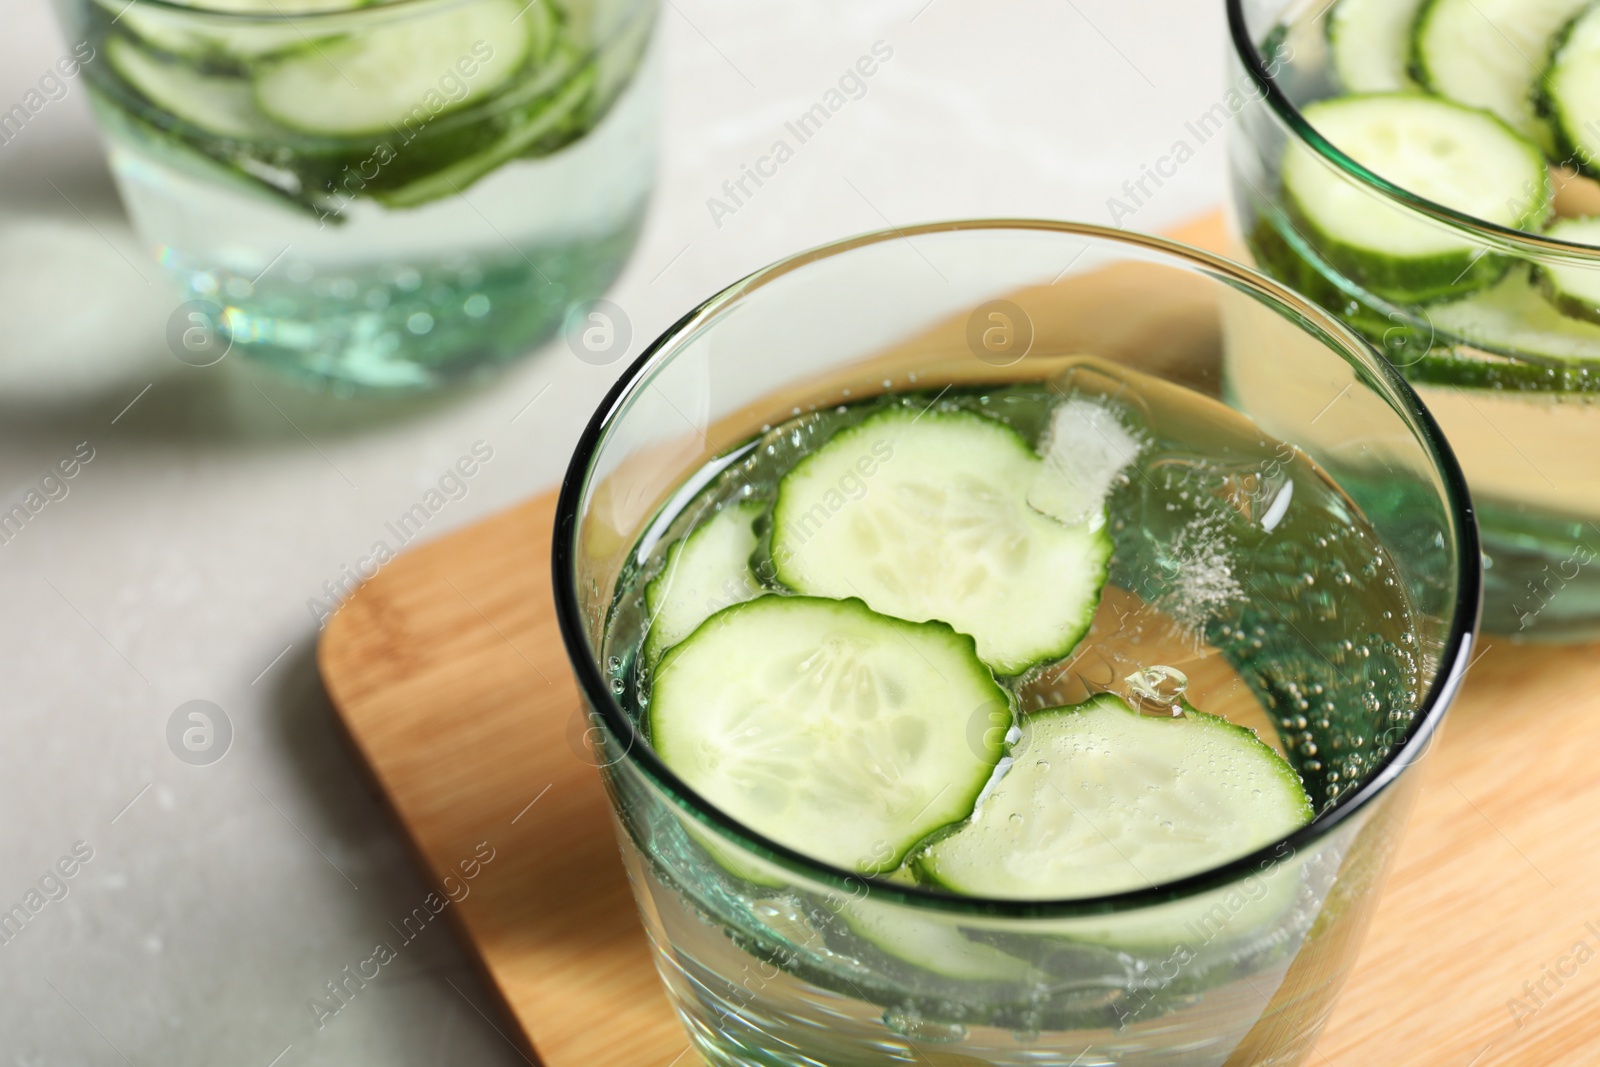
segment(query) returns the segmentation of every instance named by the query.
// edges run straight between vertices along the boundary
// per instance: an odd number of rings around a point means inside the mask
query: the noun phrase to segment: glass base
[[[508,250],[502,255],[460,255],[426,264],[411,262],[328,272],[321,278],[295,278],[293,270],[274,283],[199,271],[188,276],[186,298],[225,306],[219,328],[231,354],[246,357],[305,387],[338,394],[411,392],[474,380],[526,355],[558,330],[570,306],[600,295],[616,277],[638,237],[644,218],[643,205],[609,233]]]

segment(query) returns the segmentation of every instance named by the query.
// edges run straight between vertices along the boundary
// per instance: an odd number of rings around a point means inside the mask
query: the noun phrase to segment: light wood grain
[[[512,1031],[546,1067],[667,1067],[687,1043],[662,994],[623,874],[602,787],[583,743],[584,722],[551,609],[548,558],[554,497],[548,494],[391,562],[330,621],[319,648],[323,677],[346,728],[387,797],[426,870],[439,882],[486,841],[496,854],[451,913],[504,1004]],[[1600,648],[1528,648],[1490,638],[1428,766],[1422,795],[1356,972],[1309,1062],[1336,1065],[1551,1065],[1600,1063],[1600,688]],[[1178,235],[1197,244],[1220,247],[1222,226],[1214,218]]]
[[[664,1064],[687,1043],[661,992],[624,877],[604,795],[582,739],[585,725],[551,608],[549,555],[554,499],[548,495],[396,559],[330,619],[318,651],[323,676],[350,736],[367,761],[430,875],[440,882],[484,840],[496,851],[464,900],[449,909],[528,1044],[548,1067]]]

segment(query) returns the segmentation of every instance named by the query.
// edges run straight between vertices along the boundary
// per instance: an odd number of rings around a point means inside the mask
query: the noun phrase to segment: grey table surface
[[[24,902],[64,855],[92,855],[0,950],[0,1065],[416,1065],[520,1063],[463,948],[446,927],[433,928],[320,1029],[309,1002],[345,965],[361,959],[426,892],[398,833],[339,736],[313,663],[317,624],[306,604],[478,439],[495,455],[427,532],[470,523],[557,483],[582,425],[624,363],[590,367],[553,342],[487,388],[405,406],[332,402],[276,388],[229,360],[202,370],[179,363],[164,346],[165,324],[177,301],[126,222],[78,82],[0,149],[0,510],[18,501],[56,461],[87,442],[95,457],[0,555],[0,912]],[[1196,153],[1125,225],[1157,231],[1220,201],[1226,169],[1221,137],[1199,146],[1185,127],[1227,92],[1222,0],[766,0],[669,0],[662,14],[666,70],[661,168],[649,226],[611,297],[633,322],[632,355],[690,306],[752,269],[807,246],[865,230],[941,218],[1003,214],[1112,222],[1107,200],[1183,139]],[[878,40],[895,50],[867,92],[733,216],[715,219],[706,201]],[[44,0],[0,0],[0,113],[13,106],[67,47]],[[225,758],[204,767],[182,763],[167,746],[168,717],[195,698],[224,708],[234,734]]]

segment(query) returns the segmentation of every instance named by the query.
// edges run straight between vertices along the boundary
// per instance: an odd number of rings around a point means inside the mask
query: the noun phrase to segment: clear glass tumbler
[[[557,615],[592,721],[627,867],[669,996],[706,1063],[721,1065],[1231,1065],[1300,1063],[1308,1054],[1354,961],[1417,784],[1416,770],[1465,672],[1479,605],[1479,554],[1471,508],[1449,448],[1403,378],[1345,326],[1281,285],[1224,259],[1155,238],[1065,223],[993,221],[931,225],[862,236],[791,257],[738,283],[687,315],[625,373],[584,433],[561,492],[553,551]],[[1162,461],[1180,491],[1235,501],[1242,523],[1209,534],[1207,574],[1224,567],[1244,593],[1219,599],[1191,588],[1192,628],[1180,644],[1192,704],[1258,727],[1299,769],[1318,812],[1312,823],[1259,851],[1179,881],[1089,900],[978,899],[831,867],[773,842],[700,797],[651,750],[632,699],[640,666],[624,616],[641,565],[709,474],[737,461],[784,419],[882,393],[1056,381],[1066,372],[1116,388],[1189,397],[1184,432],[1290,444],[1328,480],[1332,510],[1268,519],[1252,507],[1277,475],[1270,465],[1208,478],[1174,456]],[[1184,614],[1187,601],[1171,594],[1160,532],[1119,528],[1105,605],[1122,605],[1115,635],[1091,630],[1073,682],[1087,692],[1115,691],[1128,666],[1161,642],[1163,611]],[[1362,582],[1323,564],[1341,517],[1366,516],[1394,570],[1386,597],[1370,603],[1347,593]],[[1227,357],[1245,350],[1273,356],[1275,374],[1233,381]]]
[[[136,229],[183,294],[168,337],[178,357],[202,365],[235,350],[307,385],[340,393],[414,391],[473,377],[525,354],[614,278],[639,233],[653,177],[657,94],[653,48],[656,0],[63,0],[63,15],[109,143],[113,172]]]
[[[1547,296],[1541,279],[1551,270],[1600,277],[1600,249],[1499,226],[1425,200],[1363,167],[1315,132],[1300,109],[1338,92],[1325,23],[1330,6],[1287,0],[1229,0],[1232,99],[1212,112],[1233,111],[1230,151],[1236,224],[1258,267],[1332,311],[1377,346],[1415,387],[1455,448],[1477,504],[1486,557],[1484,624],[1491,631],[1544,640],[1590,639],[1600,633],[1600,468],[1588,458],[1600,449],[1600,308],[1560,308]],[[1430,290],[1372,264],[1300,217],[1284,190],[1283,168],[1291,153],[1328,172],[1361,210],[1469,262],[1453,282]],[[1568,166],[1549,167],[1557,215],[1600,213],[1600,188]],[[1209,113],[1202,126],[1213,130],[1224,122]],[[1243,363],[1233,373],[1248,378],[1254,370]],[[1544,197],[1546,190],[1529,188],[1527,197]]]

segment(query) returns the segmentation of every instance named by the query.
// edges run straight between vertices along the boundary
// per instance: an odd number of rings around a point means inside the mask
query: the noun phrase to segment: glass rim
[[[681,810],[744,850],[813,881],[850,893],[864,888],[876,898],[953,913],[1020,918],[1065,918],[1123,912],[1186,898],[1235,883],[1291,854],[1320,840],[1383,794],[1426,750],[1467,673],[1481,605],[1480,547],[1475,513],[1463,475],[1439,427],[1400,373],[1348,327],[1307,299],[1261,273],[1212,253],[1167,239],[1090,224],[1013,218],[937,222],[873,231],[817,246],[778,261],[731,284],[666,328],[618,378],[585,427],[563,479],[555,511],[551,557],[554,600],[559,629],[583,698],[625,750],[617,762],[630,762]],[[1308,824],[1245,855],[1181,878],[1135,889],[1089,897],[1036,900],[976,897],[892,881],[829,864],[767,837],[701,796],[663,762],[617,701],[586,635],[574,568],[582,500],[589,486],[593,460],[638,385],[671,360],[680,344],[748,294],[804,266],[867,246],[918,236],[966,231],[1045,232],[1134,247],[1182,261],[1184,267],[1248,292],[1305,324],[1310,322],[1342,346],[1346,362],[1369,371],[1390,390],[1386,400],[1414,419],[1415,435],[1439,476],[1458,545],[1457,586],[1449,633],[1439,653],[1440,666],[1404,736],[1354,790],[1341,794]]]
[[[1456,229],[1468,231],[1489,243],[1512,247],[1517,253],[1590,263],[1600,262],[1600,248],[1504,226],[1429,200],[1391,182],[1350,157],[1326,139],[1304,117],[1279,84],[1257,42],[1253,41],[1244,11],[1245,0],[1226,0],[1229,34],[1235,54],[1271,109],[1299,142],[1327,162],[1376,193],[1403,208],[1425,214]]]

